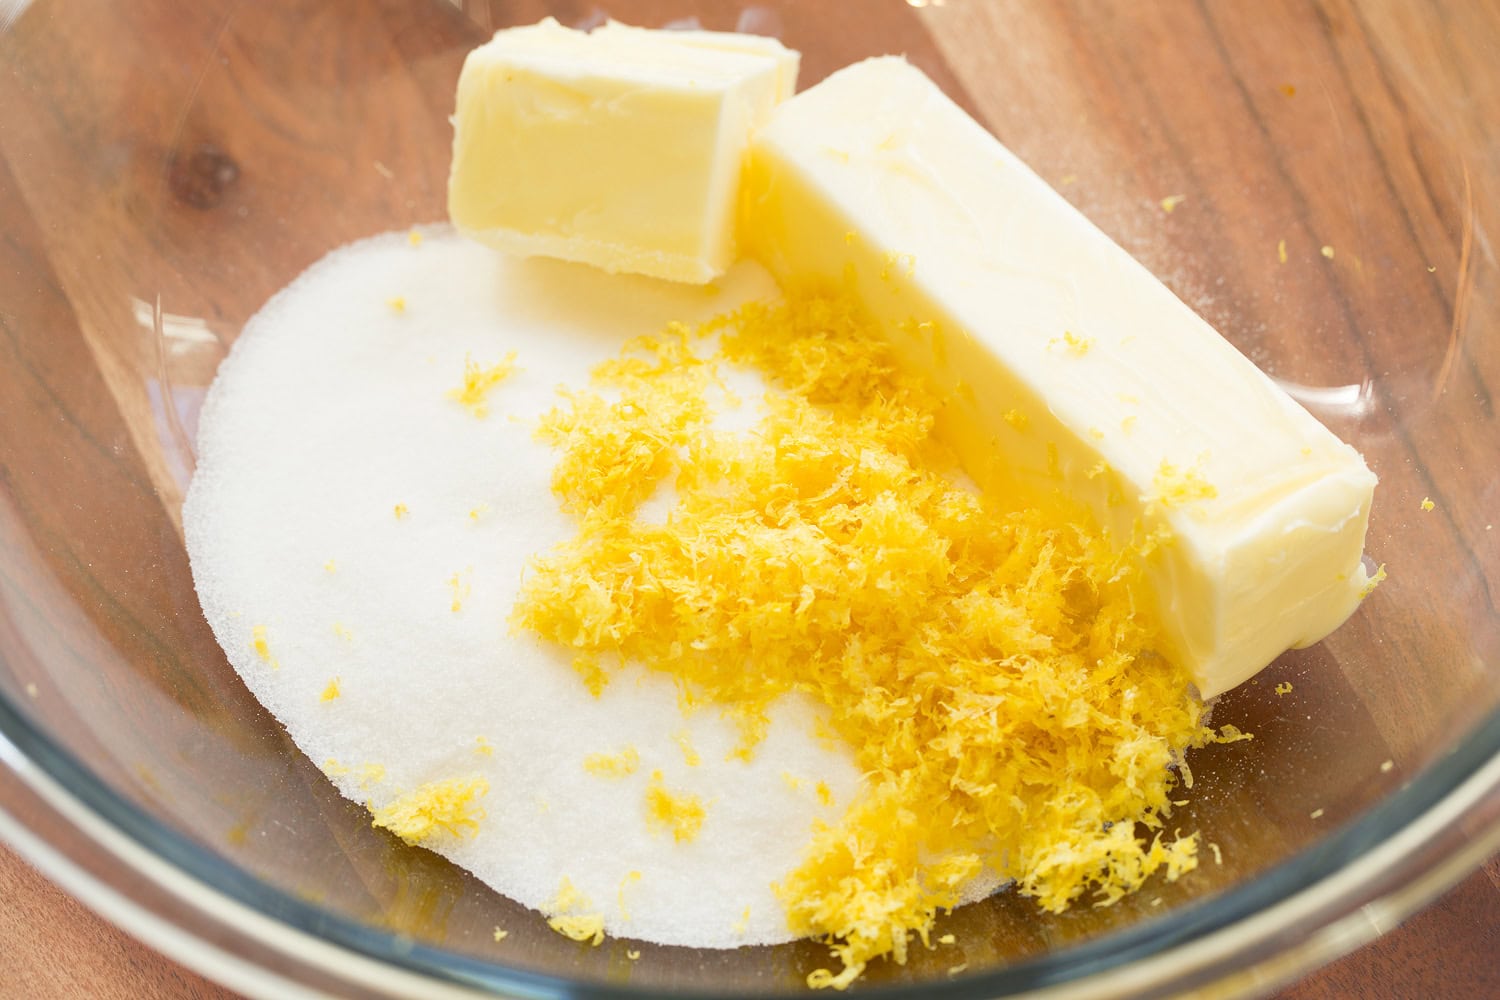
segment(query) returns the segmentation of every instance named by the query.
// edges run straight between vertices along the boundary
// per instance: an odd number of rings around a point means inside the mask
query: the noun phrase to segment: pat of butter
[[[800,53],[787,48],[774,38],[746,33],[685,29],[656,30],[632,26],[611,20],[593,30],[592,36],[612,41],[633,42],[649,39],[706,50],[755,55],[773,60],[776,65],[776,86],[775,101],[779,102],[794,95],[800,64]]]
[[[981,484],[1028,503],[1080,500],[1116,539],[1155,533],[1166,542],[1144,559],[1149,586],[1172,651],[1193,670],[1201,695],[1209,698],[1249,678],[1287,648],[1313,643],[1341,624],[1359,603],[1366,580],[1360,561],[1375,478],[1357,453],[1330,433],[1147,271],[902,59],[884,57],[851,66],[780,106],[752,144],[740,227],[745,247],[791,289],[847,286],[882,326],[907,362],[927,371],[951,398],[941,428]]]
[[[612,272],[639,273],[683,282],[704,283],[721,274],[735,258],[734,212],[743,158],[751,133],[794,88],[798,56],[773,40],[706,32],[657,31],[609,24],[589,34],[566,28],[550,18],[535,25],[503,31],[468,55],[458,84],[448,202],[451,221],[467,235],[513,254],[549,256],[591,264]]]

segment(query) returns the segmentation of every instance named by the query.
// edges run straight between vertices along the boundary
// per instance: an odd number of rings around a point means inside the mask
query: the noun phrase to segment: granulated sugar
[[[528,559],[574,533],[548,486],[556,454],[531,437],[536,417],[556,404],[558,386],[584,387],[594,364],[616,355],[626,340],[675,320],[698,321],[777,290],[755,265],[741,264],[711,293],[546,261],[514,261],[434,228],[419,242],[394,233],[335,251],[277,296],[249,323],[210,393],[202,415],[198,467],[183,513],[188,549],[205,614],[234,668],[343,794],[376,810],[434,781],[487,781],[475,831],[439,832],[422,840],[504,894],[551,915],[565,878],[578,892],[569,912],[599,914],[608,933],[663,943],[718,947],[787,940],[786,917],[770,886],[798,865],[816,819],[834,823],[859,788],[850,753],[815,739],[815,707],[784,698],[751,762],[730,758],[738,733],[709,706],[685,716],[670,678],[629,668],[593,698],[564,653],[507,624]],[[648,794],[654,786],[703,803],[702,829],[681,842],[648,815]],[[483,419],[446,394],[463,383],[466,358],[487,368],[516,351],[516,371],[488,391]],[[637,767],[584,766],[586,758],[632,751]],[[817,782],[831,789],[831,804],[820,803]]]

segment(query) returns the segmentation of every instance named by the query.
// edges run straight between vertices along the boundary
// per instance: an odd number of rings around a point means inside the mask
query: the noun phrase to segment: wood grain
[[[238,995],[206,980],[158,954],[91,912],[8,851],[0,851],[0,896],[6,903],[0,914],[0,997],[45,1000],[86,997],[104,1000],[231,1000]]]
[[[634,967],[613,947],[578,951],[456,869],[371,830],[362,809],[341,799],[237,682],[200,616],[181,544],[180,503],[192,465],[192,431],[204,389],[245,321],[270,295],[333,245],[442,217],[451,95],[464,52],[493,29],[551,13],[580,26],[604,16],[595,4],[481,0],[452,3],[36,0],[0,38],[0,689],[133,806],[287,895],[472,956],[664,989],[695,975],[747,990],[792,986],[824,957],[813,944],[738,954],[650,950]],[[1491,135],[1500,115],[1500,12],[1479,3],[1328,0],[1143,4],[1121,1],[876,3],[851,7],[785,0],[756,4],[645,0],[609,7],[626,21],[773,32],[805,51],[803,85],[867,53],[902,51],[1363,454],[1382,478],[1369,544],[1393,578],[1327,643],[1288,655],[1219,704],[1217,718],[1257,733],[1254,744],[1209,748],[1193,760],[1200,786],[1176,819],[1224,847],[1225,861],[1159,892],[1166,905],[1234,886],[1355,818],[1441,758],[1451,737],[1500,704],[1500,480],[1488,473],[1500,456],[1500,272],[1488,239],[1500,223],[1500,160]],[[0,922],[0,985],[34,995],[124,984],[125,995],[214,996],[213,990],[134,949],[6,858],[0,879],[22,916]],[[1401,996],[1427,983],[1454,997],[1492,995],[1500,875],[1492,865],[1406,928],[1286,994]],[[1118,907],[1047,918],[1010,896],[955,914],[977,965],[1017,960],[1155,915],[1145,894]],[[922,956],[910,967],[871,975],[900,983],[940,969]],[[61,948],[79,956],[78,976],[45,960]],[[506,951],[489,938],[497,923],[513,929]]]
[[[0,917],[0,997],[59,1000],[85,996],[106,1000],[236,1000],[237,994],[209,982],[149,949],[57,889],[15,855],[0,847],[0,895],[6,902]],[[1493,959],[1500,951],[1500,859],[1496,859],[1391,933],[1277,993],[1278,1000],[1407,1000],[1414,997],[1485,998],[1500,995],[1500,964]]]

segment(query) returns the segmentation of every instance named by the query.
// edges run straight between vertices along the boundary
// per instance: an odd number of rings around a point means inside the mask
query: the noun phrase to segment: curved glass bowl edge
[[[867,988],[867,995],[963,998],[1023,995],[1087,982],[1141,963],[1152,964],[1283,905],[1343,872],[1427,819],[1436,818],[1432,834],[1450,833],[1476,804],[1486,804],[1498,814],[1477,830],[1460,833],[1465,843],[1458,864],[1444,866],[1437,857],[1366,899],[1347,887],[1315,905],[1325,928],[1359,908],[1389,897],[1391,920],[1398,920],[1442,891],[1500,846],[1500,713],[1491,713],[1451,752],[1360,817],[1249,882],[1112,935],[1017,964],[951,981]],[[336,947],[356,959],[383,965],[410,982],[440,983],[481,994],[610,1000],[662,995],[659,989],[581,982],[508,967],[453,953],[354,922],[271,886],[135,807],[49,738],[0,692],[0,734],[11,753],[0,747],[0,762],[15,754],[34,769],[11,767],[18,777],[55,808],[59,795],[137,848],[231,904],[225,921],[273,950],[291,952],[286,941],[270,941],[265,929],[279,922],[308,941]],[[1215,981],[1227,988],[1247,967],[1267,962],[1267,972],[1237,983],[1230,995],[1262,989],[1358,946],[1378,931],[1344,935],[1341,944],[1305,942],[1300,949],[1270,933],[1247,939],[1261,949],[1230,949],[1227,955],[1211,955],[1185,972],[1197,972],[1189,982],[1167,967],[1137,982],[1152,993]],[[336,977],[353,970],[348,965],[303,949],[297,957]],[[234,904],[260,919],[260,930],[234,917]],[[1429,841],[1421,837],[1391,861],[1411,858]],[[1271,959],[1287,953],[1294,959],[1272,970]],[[94,831],[82,831],[103,848],[117,854]],[[1401,897],[1402,888],[1412,885],[1419,890]],[[716,996],[682,992],[680,998]],[[38,788],[38,775],[54,789]]]

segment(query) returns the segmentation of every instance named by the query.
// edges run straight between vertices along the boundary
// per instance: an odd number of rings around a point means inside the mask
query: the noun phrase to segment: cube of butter
[[[499,249],[525,256],[540,255],[587,263],[612,272],[629,272],[701,284],[721,274],[735,258],[734,222],[742,159],[753,131],[794,86],[798,55],[770,39],[741,40],[720,33],[649,30],[610,24],[589,34],[566,28],[550,18],[535,25],[503,31],[467,57],[458,85],[448,197],[450,217],[459,231]]]
[[[777,65],[777,84],[776,101],[786,100],[795,93],[797,76],[800,68],[800,53],[787,48],[774,38],[739,32],[725,32],[694,29],[674,29],[666,31],[629,26],[611,19],[593,31],[593,37],[620,40],[650,36],[673,44],[691,46],[704,50],[756,54],[774,59]]]

